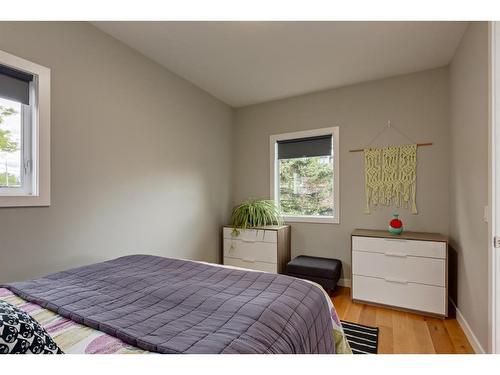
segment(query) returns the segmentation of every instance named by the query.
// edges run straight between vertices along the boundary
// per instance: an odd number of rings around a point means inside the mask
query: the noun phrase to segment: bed
[[[144,255],[131,255],[42,277],[28,281],[1,285],[0,298],[33,316],[48,332],[65,353],[252,353],[351,353],[336,312],[330,298],[318,284],[291,277],[199,262]]]

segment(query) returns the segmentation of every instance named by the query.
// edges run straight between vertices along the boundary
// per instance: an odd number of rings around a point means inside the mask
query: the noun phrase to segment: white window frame
[[[23,111],[22,116],[30,116],[31,133],[27,135],[23,126],[23,167],[25,168],[23,188],[9,190],[1,189],[0,194],[0,207],[45,206],[50,206],[50,69],[0,50],[0,64],[31,74],[35,77],[30,85],[30,111]]]
[[[339,177],[340,173],[339,162],[339,127],[330,127],[325,128],[272,135],[270,137],[270,197],[279,205],[279,178],[278,173],[279,169],[278,152],[277,142],[279,141],[303,138],[327,135],[332,135],[333,165],[333,176],[334,180],[333,189],[334,199],[333,216],[327,216],[285,215],[283,220],[287,223],[292,222],[319,223],[340,224],[340,190]]]

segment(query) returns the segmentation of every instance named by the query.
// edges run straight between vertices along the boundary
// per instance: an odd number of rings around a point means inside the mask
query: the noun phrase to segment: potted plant
[[[257,199],[252,199],[244,202],[233,209],[231,217],[231,225],[233,229],[232,236],[239,236],[239,229],[243,229],[267,226],[268,225],[283,225],[282,213],[273,200]]]

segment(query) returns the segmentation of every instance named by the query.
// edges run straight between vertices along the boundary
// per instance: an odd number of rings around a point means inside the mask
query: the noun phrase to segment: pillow
[[[0,354],[61,354],[63,353],[46,331],[39,323],[26,313],[12,305],[4,301],[0,300]]]

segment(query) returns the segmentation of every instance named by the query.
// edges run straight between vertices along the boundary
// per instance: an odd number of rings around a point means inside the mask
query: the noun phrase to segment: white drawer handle
[[[253,243],[257,241],[255,240],[242,238],[241,241],[249,243]]]
[[[383,279],[387,282],[390,282],[402,284],[406,284],[409,282],[406,280],[400,279],[388,277],[386,277]]]
[[[407,240],[405,239],[389,238],[384,238],[385,241],[396,242],[407,242]]]
[[[242,261],[245,262],[255,263],[255,260],[250,258],[242,258]]]
[[[386,252],[383,254],[387,256],[400,257],[407,257],[407,254],[403,253],[393,252],[388,251],[390,252]]]

